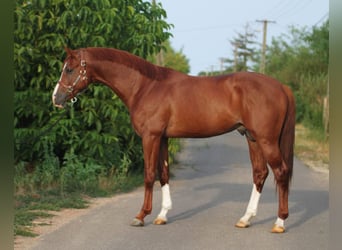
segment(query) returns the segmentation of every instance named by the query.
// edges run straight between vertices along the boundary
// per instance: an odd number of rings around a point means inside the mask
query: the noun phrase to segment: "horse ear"
[[[72,50],[65,46],[64,49],[66,52],[68,56],[73,56],[73,50]]]
[[[67,54],[71,53],[70,52],[70,49],[66,46],[64,46],[64,49]]]

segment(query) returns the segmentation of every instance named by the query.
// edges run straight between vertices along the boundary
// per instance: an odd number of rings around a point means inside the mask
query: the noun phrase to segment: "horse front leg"
[[[154,221],[153,223],[156,225],[163,225],[167,223],[167,217],[168,209],[169,211],[172,207],[172,203],[170,194],[169,181],[169,174],[168,153],[168,138],[162,138],[161,143],[161,147],[159,160],[158,165],[159,180],[161,185],[162,195],[162,202],[161,206],[162,206],[161,210],[157,217]]]
[[[158,162],[160,149],[161,137],[152,135],[142,137],[144,156],[144,185],[145,189],[144,200],[141,210],[130,225],[135,226],[144,226],[144,219],[147,215],[151,213],[152,209],[153,186],[155,181],[156,167]]]

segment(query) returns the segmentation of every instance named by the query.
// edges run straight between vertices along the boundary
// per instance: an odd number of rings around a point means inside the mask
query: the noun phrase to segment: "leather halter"
[[[65,88],[66,88],[69,93],[71,93],[75,90],[74,89],[80,81],[83,81],[88,79],[87,75],[86,66],[86,62],[83,55],[83,50],[80,50],[81,59],[80,64],[82,68],[81,69],[78,76],[77,77],[71,86],[63,84],[60,79],[58,82],[58,84],[59,84]],[[73,97],[72,102],[76,102],[77,101],[76,97]],[[64,72],[66,66],[66,64],[63,69]]]

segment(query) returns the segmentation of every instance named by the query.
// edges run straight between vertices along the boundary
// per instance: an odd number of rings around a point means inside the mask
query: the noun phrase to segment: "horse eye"
[[[68,74],[69,72],[69,74],[73,72],[73,69],[69,68],[67,68],[65,69]]]

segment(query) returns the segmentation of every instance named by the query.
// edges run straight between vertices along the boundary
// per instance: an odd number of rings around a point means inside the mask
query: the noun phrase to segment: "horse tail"
[[[294,145],[295,137],[295,124],[296,120],[295,107],[295,99],[293,94],[291,90],[288,86],[284,85],[283,84],[283,88],[287,96],[288,102],[287,111],[282,130],[281,132],[279,144],[281,153],[284,160],[288,168],[289,172],[289,178],[288,182],[290,183],[292,178],[293,170]]]

